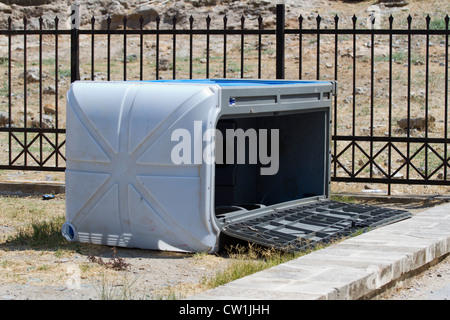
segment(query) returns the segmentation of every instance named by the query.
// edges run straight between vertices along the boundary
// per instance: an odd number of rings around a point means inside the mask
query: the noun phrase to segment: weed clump
[[[113,256],[108,262],[104,262],[100,257],[98,258],[90,254],[87,258],[90,262],[99,264],[107,268],[112,269],[117,271],[121,271],[129,269],[131,265],[128,263],[126,263],[124,259],[118,256],[117,255],[117,248],[113,246],[112,250],[113,252]]]

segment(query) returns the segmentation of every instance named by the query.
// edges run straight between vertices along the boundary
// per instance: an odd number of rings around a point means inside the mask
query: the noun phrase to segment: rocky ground
[[[274,28],[276,0],[255,1],[211,0],[162,1],[148,0],[99,0],[80,0],[80,29],[90,29],[93,16],[96,29],[105,28],[106,18],[111,17],[111,28],[123,28],[123,17],[128,17],[127,28],[137,28],[139,17],[143,18],[144,28],[154,29],[156,16],[161,18],[161,29],[171,29],[174,16],[177,22],[177,29],[189,29],[189,17],[193,16],[195,29],[205,28],[206,16],[211,17],[211,28],[223,29],[223,17],[227,16],[229,29],[240,28],[240,19],[244,16],[246,29],[257,28],[259,14],[263,19],[263,28]],[[320,28],[334,28],[337,14],[340,28],[352,28],[352,16],[358,17],[356,28],[371,28],[370,17],[375,16],[375,28],[388,28],[388,16],[394,15],[394,28],[406,28],[408,15],[412,16],[413,28],[424,28],[426,13],[432,16],[432,28],[436,28],[450,9],[450,4],[435,0],[382,0],[349,1],[329,0],[286,0],[286,28],[298,28],[299,16],[303,16],[303,28],[317,28],[317,15],[321,16]],[[364,136],[370,134],[370,36],[358,36],[356,52],[357,63],[356,95],[352,94],[353,44],[350,36],[340,35],[339,43],[338,135],[352,134],[351,119],[353,100],[356,99],[356,134]],[[24,121],[24,77],[27,84],[27,116],[29,128],[38,126],[39,90],[39,37],[30,35],[27,39],[27,69],[25,73],[23,36],[12,36],[12,124],[21,127]],[[55,90],[55,40],[53,36],[43,36],[43,48],[42,127],[65,128],[65,94],[70,84],[70,36],[59,36],[58,95]],[[39,28],[38,18],[43,17],[43,29],[53,29],[55,16],[59,17],[59,29],[70,29],[70,1],[20,0],[0,1],[0,30],[8,27],[8,18],[12,17],[12,29],[23,29],[23,17],[27,18],[27,29]],[[429,113],[433,118],[433,130],[429,132],[429,137],[443,137],[444,125],[443,116],[444,52],[443,38],[432,37],[430,42]],[[374,136],[386,136],[388,129],[388,92],[388,36],[375,38],[375,59]],[[406,116],[406,37],[395,36],[393,40],[394,54],[393,113],[392,126],[393,136],[406,136],[401,124]],[[413,37],[411,100],[411,117],[423,120],[425,94],[424,85],[425,37]],[[315,36],[303,35],[303,79],[315,80],[317,44]],[[321,39],[321,80],[334,79],[334,36],[323,35]],[[286,79],[298,79],[299,57],[297,36],[286,35]],[[122,80],[124,53],[122,36],[111,36],[111,80]],[[0,180],[64,181],[64,174],[48,173],[0,171]],[[172,79],[172,38],[160,36],[159,78]],[[139,36],[130,34],[127,39],[128,80],[139,79]],[[187,78],[189,74],[189,37],[179,35],[177,39],[177,78]],[[94,80],[106,80],[106,36],[95,36],[95,61]],[[227,78],[240,77],[240,38],[229,36],[228,41],[228,61]],[[262,78],[273,78],[275,53],[273,37],[262,38]],[[244,78],[257,77],[257,38],[248,36],[244,47],[246,63]],[[149,36],[144,39],[144,79],[156,79],[155,67],[156,53],[154,37]],[[223,37],[211,37],[211,53],[210,77],[222,77]],[[91,36],[80,37],[81,80],[91,80]],[[206,61],[203,38],[196,36],[194,50],[194,78],[205,78]],[[441,194],[449,192],[448,188],[429,186],[400,186],[393,187],[393,194]],[[0,127],[8,121],[8,88],[5,81],[0,86]],[[7,75],[8,38],[0,35],[0,74]],[[346,176],[346,171],[351,171],[351,147],[339,159],[342,166],[337,167],[337,176]],[[0,163],[8,163],[8,135],[0,133]],[[366,185],[338,183],[333,191],[362,192]],[[375,159],[378,166],[387,172],[387,148]],[[367,158],[356,149],[355,172],[365,165]],[[394,171],[403,164],[404,158],[394,151],[391,166]],[[427,168],[432,171],[442,163],[431,151]],[[420,151],[413,161],[415,167],[423,171],[424,151]],[[411,131],[411,137],[424,137],[423,126]],[[44,158],[54,150],[44,141]],[[407,174],[404,166],[394,177],[399,179]],[[441,169],[431,178],[442,179],[443,174]],[[406,144],[396,144],[399,150],[406,153]],[[345,148],[346,142],[338,143],[338,153]],[[373,173],[375,177],[383,176],[376,166]],[[16,143],[13,158],[22,150]],[[368,188],[386,190],[385,186],[368,186]],[[367,166],[358,176],[368,176]],[[420,178],[419,174],[411,169],[412,178]],[[361,148],[368,152],[368,144],[360,143]],[[444,148],[432,145],[439,154]],[[56,112],[56,101],[59,105],[57,121]],[[419,146],[412,146],[414,153]]]
[[[233,21],[238,25],[242,16],[250,20],[256,20],[259,15],[266,17],[271,13],[275,13],[275,7],[279,0],[247,0],[243,1],[231,0],[184,0],[180,1],[170,0],[79,0],[80,10],[80,27],[90,27],[92,16],[105,29],[107,16],[111,16],[111,28],[119,28],[123,23],[123,17],[128,16],[128,28],[139,28],[139,17],[144,17],[144,28],[159,15],[162,23],[172,26],[174,16],[179,24],[187,23],[192,14],[196,22],[200,21],[203,23],[207,16],[211,17],[213,23],[217,22],[222,23],[223,15],[227,16],[230,22],[229,26],[233,27]],[[314,20],[319,13],[326,18],[332,20],[335,14],[346,14],[341,18],[345,21],[351,21],[353,13],[360,18],[364,24],[371,13],[388,14],[418,8],[428,8],[426,1],[416,0],[383,0],[379,1],[365,0],[351,0],[347,1],[333,0],[318,0],[314,1],[300,0],[286,0],[286,17],[289,23],[296,23],[300,14],[309,20]],[[39,28],[38,18],[42,16],[44,29],[54,27],[54,20],[57,15],[62,26],[70,27],[70,7],[73,1],[67,0],[5,0],[0,2],[0,12],[4,13],[0,19],[0,29],[7,27],[7,20],[9,16],[13,19],[12,29],[23,29],[23,17],[27,18],[30,22],[29,30]],[[272,25],[276,21],[271,17],[265,21],[265,26]],[[419,10],[413,10],[413,15],[418,14]]]

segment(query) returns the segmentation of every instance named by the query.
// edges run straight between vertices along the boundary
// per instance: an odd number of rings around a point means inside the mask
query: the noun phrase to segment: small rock
[[[21,74],[20,77],[21,78],[25,78],[27,83],[39,82],[40,78],[39,68],[33,67],[29,69],[26,72]]]
[[[402,173],[398,172],[392,177],[395,179],[402,179],[404,176]]]
[[[128,16],[127,27],[127,28],[138,29],[140,28],[141,24],[141,16],[142,18],[142,25],[143,29],[149,22],[155,21],[158,16],[158,12],[155,9],[148,6],[145,6],[138,9],[132,14]]]
[[[217,0],[192,0],[192,4],[194,7],[209,6],[215,6],[217,4]]]
[[[44,105],[43,109],[45,114],[51,115],[55,115],[56,113],[55,107],[51,104],[47,104],[45,105]]]
[[[411,118],[409,121],[409,128],[410,130],[415,129],[420,131],[424,131],[426,126],[426,122],[425,117],[418,117],[416,118]],[[408,128],[408,118],[404,118],[398,121],[397,120],[397,125],[403,130],[407,130]],[[428,129],[430,129],[434,127],[435,123],[435,119],[432,115],[428,115]]]
[[[4,127],[8,125],[9,123],[9,114],[7,112],[1,111],[0,112],[0,127]]]
[[[380,0],[379,2],[384,4],[387,7],[400,7],[405,6],[409,4],[409,0]]]
[[[356,87],[355,89],[355,93],[359,95],[364,94],[366,91],[367,90],[363,87]]]
[[[41,127],[40,124],[39,120],[37,120],[33,118],[30,118],[32,119],[28,121],[27,125],[32,128],[39,128]],[[43,124],[44,126],[44,123]]]
[[[161,58],[159,61],[159,66],[160,70],[164,71],[169,70],[171,70],[172,69],[171,64],[167,58]]]
[[[345,104],[349,104],[352,103],[353,99],[353,96],[349,96],[345,98],[344,101]]]
[[[43,114],[45,115],[42,115],[42,122],[44,127],[49,128],[54,128],[54,121],[53,117],[47,114]]]
[[[56,92],[55,86],[51,85],[47,86],[43,89],[43,94],[45,94],[54,95]]]
[[[439,180],[444,180],[444,174],[442,173],[438,173],[437,178]],[[447,173],[447,180],[450,180],[450,173]]]
[[[137,61],[138,57],[137,54],[131,54],[127,56],[127,59],[126,57],[127,62],[133,62]]]

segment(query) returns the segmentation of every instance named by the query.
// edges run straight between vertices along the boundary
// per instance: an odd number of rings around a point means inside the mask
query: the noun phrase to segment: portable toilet
[[[276,247],[292,246],[299,249],[305,240],[319,240],[351,230],[366,212],[374,222],[392,219],[392,211],[380,212],[379,208],[353,207],[329,201],[330,169],[330,126],[332,98],[336,93],[336,81],[315,81],[207,79],[203,80],[175,80],[107,82],[79,81],[73,83],[67,95],[66,164],[66,221],[61,232],[67,240],[125,247],[190,252],[213,252],[219,249],[221,236],[225,234],[234,237]]]

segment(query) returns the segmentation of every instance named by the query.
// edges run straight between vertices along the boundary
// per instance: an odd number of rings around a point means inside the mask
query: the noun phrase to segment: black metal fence
[[[60,30],[58,17],[54,22],[54,30],[43,30],[42,18],[37,29],[27,30],[28,21],[24,18],[22,30],[12,29],[10,19],[7,30],[0,30],[0,37],[6,38],[0,63],[3,86],[0,90],[3,100],[0,106],[0,141],[3,154],[0,158],[0,169],[55,171],[65,171],[65,101],[64,95],[70,83],[76,80],[136,80],[170,78],[264,78],[322,80],[337,80],[339,89],[333,107],[332,152],[332,181],[347,182],[367,182],[388,184],[388,193],[392,184],[449,185],[448,90],[448,55],[449,17],[432,19],[428,15],[419,29],[413,28],[411,16],[399,23],[403,26],[394,29],[394,18],[389,16],[382,29],[373,17],[367,24],[353,16],[349,27],[341,28],[338,15],[326,21],[319,14],[314,18],[312,27],[305,27],[306,18],[299,16],[295,27],[286,27],[284,4],[276,6],[276,26],[264,29],[263,17],[250,21],[242,16],[232,27],[226,16],[213,27],[210,16],[205,18],[206,28],[194,28],[196,21],[191,17],[188,25],[180,26],[174,16],[170,28],[162,28],[159,17],[144,27],[144,18],[139,19],[137,27],[129,28],[126,16],[120,29],[111,29],[111,18],[106,19],[106,28],[98,28],[94,16],[88,29],[79,29],[75,18],[71,30]],[[33,37],[32,47],[27,45]]]

